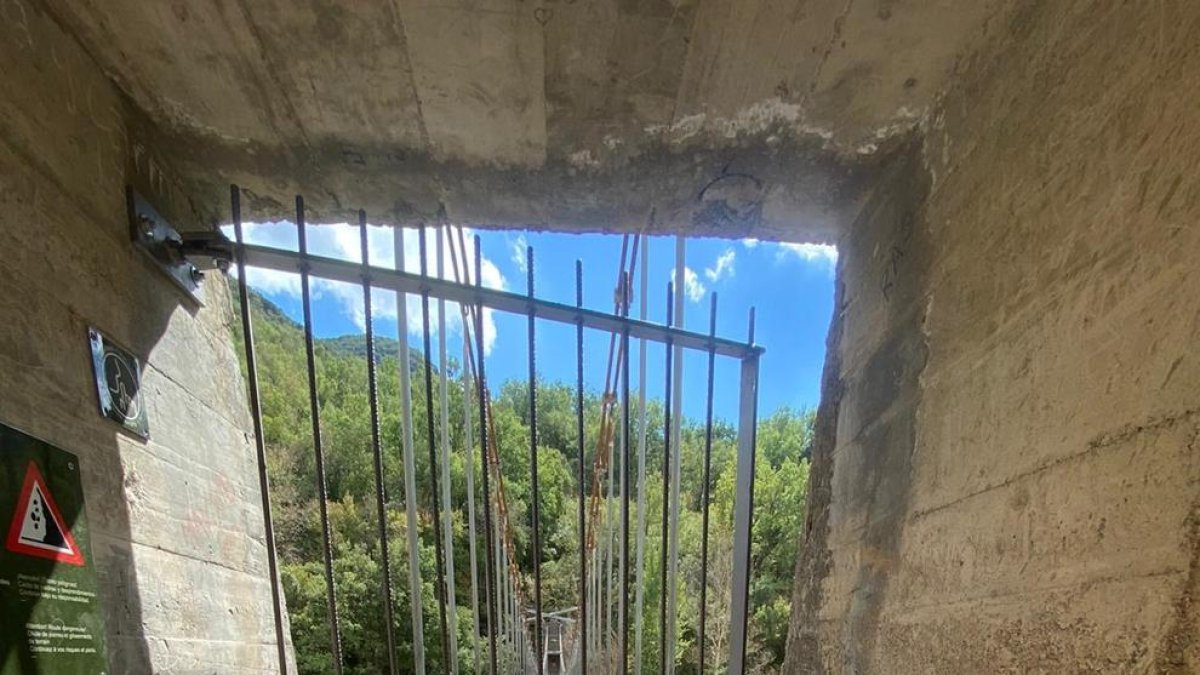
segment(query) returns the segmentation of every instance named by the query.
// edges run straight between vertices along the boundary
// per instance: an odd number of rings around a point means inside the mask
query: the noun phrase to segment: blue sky
[[[756,342],[765,348],[760,371],[760,415],[766,416],[781,406],[816,407],[826,334],[832,310],[836,250],[827,246],[713,239],[688,239],[686,245],[684,327],[697,332],[708,332],[710,293],[718,293],[718,335],[745,340],[750,306],[757,307]],[[538,298],[575,304],[574,269],[576,258],[583,261],[585,306],[611,312],[614,281],[620,255],[621,236],[480,230],[485,284],[521,293],[526,292],[525,245],[535,249],[535,284]],[[522,315],[488,313],[487,372],[493,387],[508,379],[527,377],[527,319]],[[353,285],[314,281],[314,331],[318,338],[363,333],[361,289]],[[536,335],[538,372],[545,380],[575,382],[574,326],[539,322]],[[665,322],[666,288],[674,273],[675,237],[649,237],[648,320]],[[247,275],[251,284],[296,320],[301,319],[298,275],[254,269]],[[309,250],[314,254],[359,261],[358,228],[341,225],[309,226]],[[684,413],[691,418],[703,419],[706,353],[689,353],[684,358]],[[717,417],[733,420],[737,409],[737,362],[717,357],[715,407]],[[602,389],[608,342],[607,335],[589,332],[585,340],[585,380],[590,389]],[[248,242],[295,250],[297,237],[292,223],[265,223],[246,226]],[[393,293],[376,291],[373,296],[376,333],[396,337],[399,317]],[[395,260],[392,229],[371,227],[369,236],[371,263],[392,268]],[[647,353],[647,391],[651,397],[662,397],[664,384],[663,346],[651,344]],[[447,306],[448,350],[453,357],[461,354],[461,330],[457,306]],[[419,297],[408,298],[409,344],[421,348]],[[405,266],[416,270],[416,232],[405,231]],[[637,348],[635,340],[632,387],[638,387]],[[436,303],[431,303],[432,321],[436,329]],[[632,315],[637,316],[640,300],[635,297]],[[430,254],[431,273],[435,273],[436,256]],[[430,251],[436,242],[430,229]]]

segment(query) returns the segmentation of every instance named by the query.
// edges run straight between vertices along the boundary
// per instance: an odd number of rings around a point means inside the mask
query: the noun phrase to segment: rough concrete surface
[[[231,307],[223,283],[212,284],[204,307],[189,302],[129,244],[124,189],[127,180],[171,204],[169,175],[128,132],[123,99],[93,61],[61,27],[35,6],[20,1],[3,3],[0,36],[0,90],[19,94],[0,97],[0,328],[0,420],[66,449],[80,457],[95,566],[99,581],[112,673],[264,673],[278,670],[256,467],[240,367],[230,336]],[[142,440],[100,416],[87,337],[87,326],[97,327],[144,359],[143,387],[152,439]]]
[[[841,247],[838,296],[813,452],[810,515],[798,569],[787,673],[1200,672],[1200,227],[1200,6],[1193,2],[825,0],[408,1],[147,3],[124,0],[0,0],[0,363],[0,418],[81,455],[114,672],[270,672],[275,660],[259,496],[227,297],[218,289],[203,308],[190,305],[127,243],[123,189],[132,183],[181,225],[208,226],[227,218],[227,183],[244,185],[248,220],[288,216],[293,193],[305,192],[314,222],[335,222],[364,207],[374,221],[632,231],[648,226],[699,235],[837,241]],[[133,439],[98,417],[84,335],[95,324],[144,358],[152,440]]]
[[[813,523],[800,564],[787,672],[903,673],[1034,672],[1200,672],[1200,617],[1196,597],[1200,570],[1200,268],[1200,108],[1200,7],[1192,3],[1098,3],[1081,1],[1019,4],[1001,33],[966,63],[941,101],[907,170],[885,174],[842,245],[838,337],[824,391],[841,393],[814,446]],[[915,189],[912,174],[927,174],[928,190]]]
[[[151,118],[204,213],[201,224],[227,219],[227,184],[235,181],[250,191],[261,218],[289,216],[294,193],[304,193],[314,222],[342,222],[363,207],[376,222],[417,222],[445,218],[465,225],[590,230],[641,229],[654,211],[657,226],[734,237],[830,241],[856,213],[866,180],[896,140],[920,120],[946,82],[960,54],[988,31],[1001,0],[970,2],[803,0],[544,0],[304,2],[225,0],[209,3],[151,3],[103,0],[36,0],[75,35],[134,104]],[[749,174],[754,180],[729,200],[705,187],[732,174]]]

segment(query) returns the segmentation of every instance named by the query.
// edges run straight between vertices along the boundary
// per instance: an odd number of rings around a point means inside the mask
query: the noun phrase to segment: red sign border
[[[50,491],[47,483],[34,460],[30,460],[21,492],[16,504],[5,547],[11,552],[42,558],[78,566],[85,566],[85,561],[82,552],[76,543]],[[74,555],[67,555],[61,552],[39,548],[21,542],[19,538],[25,509],[32,492],[33,486],[36,482],[40,482],[46,505],[59,525],[65,540],[73,551]]]

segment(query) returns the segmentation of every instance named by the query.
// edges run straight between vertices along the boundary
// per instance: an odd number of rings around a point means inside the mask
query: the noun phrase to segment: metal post
[[[397,289],[396,295],[397,317],[398,363],[400,378],[400,392],[402,419],[403,447],[407,550],[408,556],[410,612],[412,628],[412,643],[415,673],[425,675],[425,658],[423,624],[423,594],[420,576],[419,543],[419,525],[417,515],[417,499],[415,459],[415,444],[413,428],[411,386],[411,365],[408,339],[407,294]],[[403,229],[395,228],[393,235],[393,243],[396,269],[401,272],[405,270],[405,250]]]
[[[584,341],[584,332],[582,318],[576,323],[576,345],[577,367],[576,408],[578,465],[578,518],[580,549],[580,603],[581,635],[578,643],[581,649],[581,673],[587,673],[588,637],[588,615],[587,532],[585,509],[586,480],[585,463],[584,384],[584,365],[583,361]],[[582,260],[576,260],[576,307],[583,308],[583,283]]]
[[[463,425],[465,470],[467,487],[468,541],[470,568],[470,584],[472,619],[472,634],[473,673],[479,674],[481,663],[479,639],[480,621],[478,594],[478,578],[477,532],[475,511],[474,460],[472,434],[473,419],[471,405],[471,378],[474,367],[471,354],[469,311],[467,305],[459,305],[462,324],[462,347]],[[463,268],[461,274],[455,243],[454,231],[447,227],[448,246],[455,283],[469,283],[470,275],[466,260],[465,243],[462,239],[461,227],[457,230],[458,240],[463,250]]]
[[[604,509],[606,523],[605,544],[603,554],[605,570],[604,575],[604,598],[602,604],[602,613],[601,622],[605,653],[606,667],[612,662],[612,652],[611,636],[612,628],[613,576],[612,572],[613,558],[612,552],[614,533],[614,519],[612,515],[612,505],[614,493],[614,462],[609,461],[607,469],[608,491]]]
[[[621,354],[624,367],[620,368],[621,376],[622,422],[621,453],[621,556],[620,561],[621,593],[619,600],[620,621],[619,626],[621,632],[619,638],[621,657],[620,672],[628,672],[629,656],[629,606],[630,574],[630,486],[631,482],[630,441],[630,393],[629,360],[630,338],[628,328],[622,334]],[[627,298],[624,307],[627,315],[629,304]],[[626,279],[626,293],[629,287],[628,279]]]
[[[447,342],[445,300],[440,298],[437,302],[438,330],[440,412],[440,454],[441,464],[440,481],[443,517],[441,522],[446,575],[444,603],[448,606],[448,615],[455,623],[449,627],[449,652],[447,656],[449,671],[458,673],[457,650],[457,606],[456,601],[453,532],[453,509],[451,489],[451,463]],[[438,227],[436,237],[436,271],[438,278],[444,278],[444,227]]]
[[[472,609],[472,629],[473,673],[478,673],[481,665],[480,656],[479,634],[480,630],[478,590],[478,558],[477,553],[474,472],[474,446],[472,438],[472,424],[471,379],[468,364],[470,357],[469,333],[466,327],[466,316],[464,311],[463,318],[464,326],[462,347],[463,423],[465,468],[467,489],[469,559],[470,563],[470,586]]]
[[[423,288],[421,294],[425,385],[426,401],[427,433],[430,467],[430,498],[434,527],[435,561],[437,578],[435,592],[438,599],[440,638],[443,656],[442,669],[445,674],[449,675],[450,671],[449,641],[446,610],[447,598],[444,560],[442,543],[437,531],[441,519],[439,502],[436,492],[436,487],[439,483],[439,474],[435,434],[435,421],[433,399],[429,295],[428,288]],[[423,277],[428,277],[425,225],[419,229],[420,272]]]
[[[387,643],[389,673],[396,675],[397,671],[393,610],[394,596],[392,588],[387,531],[386,496],[381,442],[372,307],[368,236],[365,211],[359,210],[359,222],[363,276],[362,281],[365,322],[365,332],[370,414],[371,419],[377,513],[380,542],[381,570],[383,579],[385,631]]]
[[[485,579],[485,592],[487,597],[489,638],[489,675],[497,675],[498,671],[496,639],[498,635],[499,618],[497,613],[496,596],[492,591],[500,582],[499,577],[493,578],[493,564],[498,555],[492,544],[492,525],[489,478],[487,412],[486,405],[485,348],[482,296],[476,299],[475,317],[475,330],[478,380],[477,387],[480,421],[480,451],[482,474],[482,502],[484,510],[484,530],[489,534],[485,537],[487,561]],[[482,288],[482,265],[480,240],[477,235],[474,240],[475,285],[478,293]]]
[[[635,658],[633,671],[634,675],[641,675],[643,661],[642,657],[643,649],[644,619],[645,571],[644,565],[646,542],[646,495],[645,491],[646,475],[646,452],[648,436],[646,421],[647,341],[643,337],[639,342],[638,407],[637,494],[637,530],[635,584]],[[648,300],[648,273],[649,265],[644,262],[640,270],[639,319],[643,321],[647,320]],[[643,243],[643,259],[649,261],[649,240]]]
[[[671,470],[672,426],[672,376],[674,351],[672,340],[667,338],[665,355],[664,449],[662,472],[662,513],[660,555],[660,569],[661,575],[659,640],[660,644],[660,673],[667,673],[669,655],[674,651],[667,645],[668,635],[667,629],[668,621],[668,580],[669,503]],[[674,284],[668,282],[667,295],[667,326],[673,325],[673,308],[671,303],[674,295]]]
[[[246,273],[240,202],[240,189],[235,185],[231,185],[231,210],[237,244],[238,289],[241,308],[241,317],[247,367],[247,380],[251,417],[254,432],[260,491],[264,518],[264,533],[267,555],[269,581],[271,585],[273,618],[276,639],[280,674],[288,675],[287,650],[284,634],[273,520],[271,506],[265,444],[262,422],[260,396]]]
[[[740,380],[737,467],[734,502],[733,565],[733,576],[730,621],[730,648],[729,675],[744,675],[746,666],[746,659],[751,545],[756,441],[758,367],[759,357],[755,354],[742,359]],[[754,326],[754,308],[750,312],[750,343],[753,344]]]
[[[675,363],[673,389],[675,395],[673,401],[669,395],[664,404],[671,407],[673,424],[672,435],[674,446],[671,450],[670,532],[669,536],[668,577],[671,581],[669,588],[663,589],[667,596],[667,612],[669,620],[664,641],[668,648],[666,675],[673,675],[675,668],[677,598],[678,560],[681,483],[681,436],[683,385],[683,347],[677,344],[674,348],[674,359]],[[676,236],[676,290],[674,300],[674,324],[682,328],[684,324],[684,292],[686,284],[685,237]]]
[[[701,579],[700,587],[698,641],[699,655],[698,672],[703,675],[705,671],[708,574],[708,556],[709,532],[711,476],[711,461],[713,434],[713,408],[715,365],[715,351],[710,347],[708,354],[705,431],[704,461],[702,491]],[[711,295],[710,324],[710,336],[715,336],[716,330],[717,302],[717,292]]]
[[[542,651],[542,597],[541,572],[540,504],[538,465],[537,389],[536,374],[536,309],[533,301],[535,296],[534,281],[535,262],[532,245],[526,249],[527,293],[531,301],[528,310],[528,325],[529,407],[531,474],[532,559],[534,576],[534,627],[533,645],[534,653],[540,655]],[[536,659],[535,669],[538,675],[542,674],[542,661],[540,657]]]
[[[309,396],[310,414],[312,429],[317,493],[322,536],[322,551],[326,584],[331,653],[334,674],[340,675],[342,671],[341,637],[335,585],[332,571],[333,561],[333,550],[331,528],[328,515],[327,488],[318,396],[309,273],[306,265],[301,268],[302,309]],[[296,195],[296,220],[299,250],[302,255],[307,255],[307,243],[304,202],[302,196]]]

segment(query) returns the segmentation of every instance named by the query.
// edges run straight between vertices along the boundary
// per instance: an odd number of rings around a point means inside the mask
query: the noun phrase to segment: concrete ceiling
[[[954,71],[956,60],[985,34],[1008,0],[252,0],[43,0],[51,14],[73,33],[149,121],[150,131],[202,198],[219,200],[232,180],[247,188],[257,217],[287,215],[292,193],[303,192],[318,218],[339,220],[362,206],[374,220],[401,222],[441,217],[473,225],[601,229],[641,228],[654,213],[655,227],[707,234],[793,239],[831,239],[855,213],[880,159],[918,123]]]

